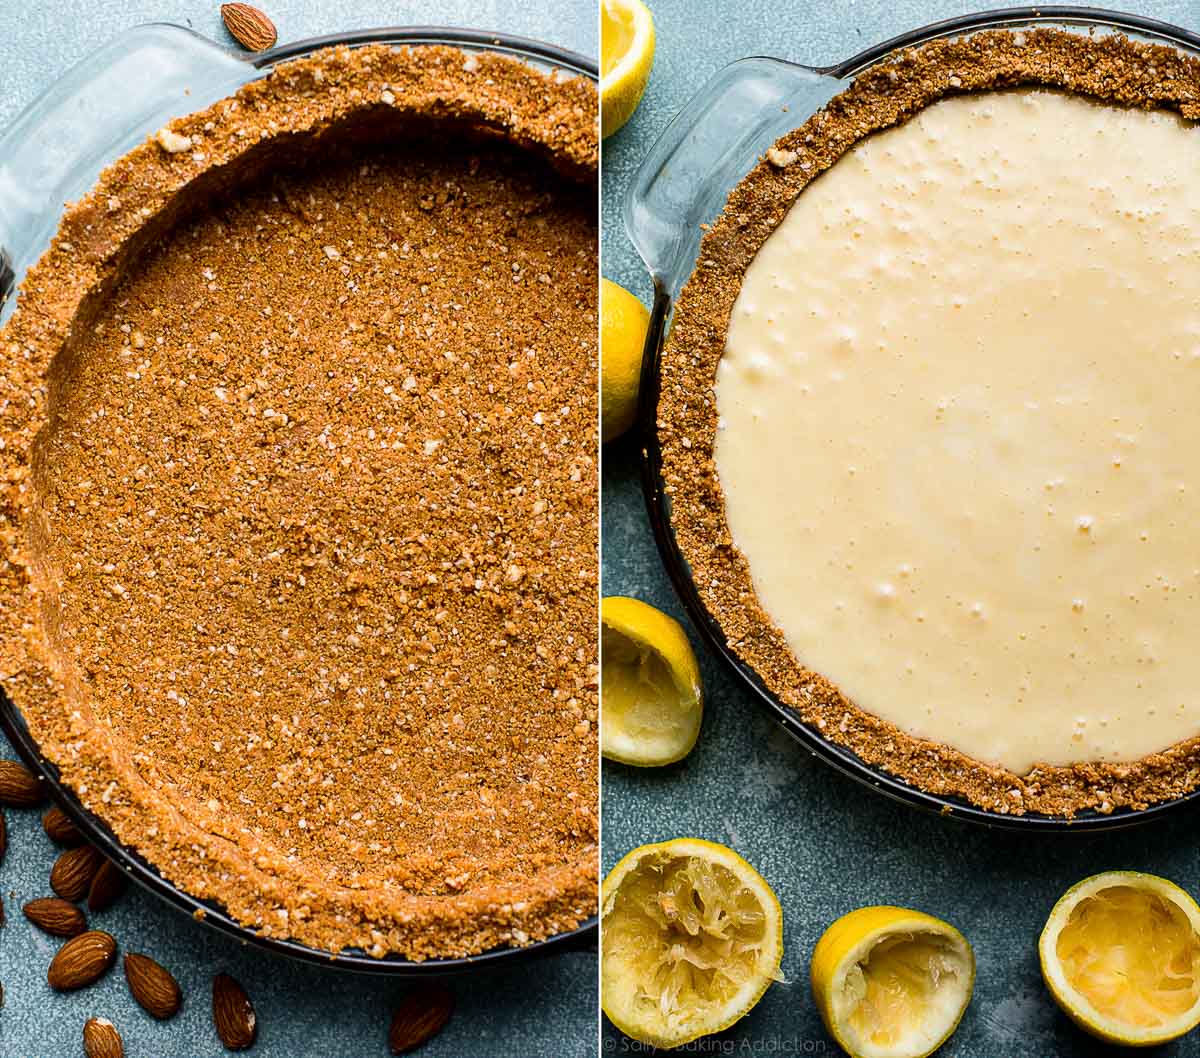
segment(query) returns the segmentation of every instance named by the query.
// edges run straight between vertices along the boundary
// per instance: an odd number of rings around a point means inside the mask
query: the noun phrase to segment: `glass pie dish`
[[[6,309],[9,295],[57,230],[63,207],[94,185],[98,172],[173,118],[202,109],[270,73],[277,63],[306,56],[333,45],[445,45],[464,50],[508,55],[543,72],[554,71],[596,79],[596,64],[578,55],[522,38],[471,30],[444,30],[421,27],[373,30],[309,40],[252,56],[232,53],[181,27],[160,24],[138,27],[85,60],[39,98],[16,121],[0,142],[0,300]],[[497,961],[595,947],[595,919],[527,946],[494,948],[475,956],[415,961],[395,955],[376,958],[353,949],[333,953],[290,940],[267,937],[240,923],[215,902],[196,899],[166,879],[150,862],[120,842],[103,820],[87,811],[40,748],[13,701],[0,692],[0,724],[23,759],[46,779],[56,800],[90,839],[132,877],[190,914],[243,941],[298,958],[368,972],[398,975],[452,973]]]
[[[1195,791],[1144,807],[1078,811],[1075,815],[1011,814],[977,806],[962,798],[928,791],[887,771],[885,763],[871,763],[801,719],[729,642],[706,600],[672,526],[672,503],[664,477],[663,432],[669,432],[674,420],[659,422],[669,398],[660,389],[664,347],[679,294],[696,265],[705,228],[718,217],[729,196],[777,139],[803,125],[862,75],[894,60],[904,50],[939,40],[961,41],[984,31],[1045,29],[1092,38],[1118,34],[1134,42],[1167,47],[1194,61],[1200,39],[1184,30],[1135,16],[1096,10],[1059,7],[988,12],[937,23],[882,43],[831,67],[813,68],[770,58],[746,58],[723,69],[691,100],[654,145],[635,174],[625,201],[625,227],[654,279],[655,301],[644,355],[639,417],[644,493],[658,548],[683,604],[709,646],[732,666],[775,720],[811,752],[852,777],[904,803],[990,826],[1047,831],[1112,829],[1157,818],[1195,799]],[[692,375],[671,384],[690,395],[711,379]],[[692,515],[702,518],[690,492],[684,502]],[[692,544],[692,548],[711,546],[710,538]],[[668,372],[682,360],[667,360]],[[884,82],[883,71],[876,71],[876,82]],[[874,761],[884,757],[868,747]],[[706,491],[703,503],[716,502]],[[719,342],[709,356],[719,356]]]

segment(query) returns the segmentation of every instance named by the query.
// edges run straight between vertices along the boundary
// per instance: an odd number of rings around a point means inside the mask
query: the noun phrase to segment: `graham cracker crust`
[[[852,750],[863,760],[931,793],[962,798],[984,809],[1007,815],[1038,813],[1071,818],[1085,808],[1106,814],[1118,808],[1138,809],[1188,793],[1200,786],[1200,736],[1131,763],[1083,763],[1067,767],[1038,766],[1024,777],[974,759],[939,743],[914,738],[858,707],[832,683],[797,660],[755,594],[747,562],[732,542],[713,456],[717,420],[714,385],[731,313],[747,268],[804,187],[864,137],[903,122],[924,107],[948,95],[1021,86],[1055,88],[1127,107],[1172,109],[1187,119],[1200,119],[1200,63],[1164,46],[1140,44],[1120,35],[1087,36],[1050,29],[1019,32],[989,31],[909,49],[857,76],[852,85],[801,126],[780,139],[729,196],[724,210],[702,239],[697,266],[680,295],[663,353],[657,423],[665,490],[671,497],[671,526],[701,598],[734,650],[763,680],[773,694],[829,740]]]
[[[79,800],[185,892],[216,901],[253,930],[333,952],[349,947],[424,960],[528,943],[568,930],[596,913],[598,823],[596,94],[593,86],[489,53],[379,46],[331,49],[288,64],[204,111],[178,120],[105,170],[93,192],[68,211],[51,246],[24,281],[15,313],[0,337],[0,681]]]

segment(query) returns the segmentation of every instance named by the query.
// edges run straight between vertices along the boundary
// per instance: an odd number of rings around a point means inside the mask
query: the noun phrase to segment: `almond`
[[[124,958],[124,971],[131,994],[138,1004],[152,1016],[160,1020],[165,1020],[174,1016],[180,1008],[182,997],[181,989],[173,975],[153,959],[141,953],[127,953]]]
[[[123,894],[127,887],[127,877],[124,871],[109,859],[104,859],[93,878],[88,891],[87,904],[90,911],[99,912],[108,908]]]
[[[221,1041],[227,1049],[233,1051],[245,1049],[252,1045],[256,1037],[256,1016],[248,996],[240,984],[232,977],[224,973],[219,973],[214,977],[212,991],[214,1024]]]
[[[101,854],[93,846],[85,845],[62,852],[53,866],[50,877],[50,884],[53,891],[65,900],[76,902],[85,897],[102,860]]]
[[[45,797],[44,786],[41,780],[20,763],[9,760],[0,760],[0,804],[16,807],[32,807],[40,803]]]
[[[86,918],[83,912],[73,904],[63,899],[46,897],[32,900],[23,905],[22,910],[26,918],[37,927],[50,935],[67,938],[72,938],[84,932],[87,928]]]
[[[242,3],[226,3],[221,5],[220,12],[225,25],[232,36],[244,47],[251,51],[261,51],[273,46],[278,38],[276,28],[270,18],[260,10],[248,4]]]
[[[50,987],[57,991],[71,991],[95,983],[111,966],[116,956],[116,942],[112,936],[102,931],[88,931],[66,942],[51,962],[47,976]]]
[[[83,1045],[86,1058],[124,1058],[125,1053],[121,1036],[111,1022],[103,1018],[89,1018],[85,1024],[83,1030]]]
[[[42,821],[43,829],[53,842],[68,847],[82,844],[84,839],[82,835],[75,825],[58,806],[53,806],[45,812]]]
[[[447,1023],[453,1010],[454,996],[449,990],[441,986],[428,986],[412,992],[404,998],[396,1009],[390,1027],[388,1039],[389,1047],[393,1055],[405,1054],[421,1045],[439,1032]]]

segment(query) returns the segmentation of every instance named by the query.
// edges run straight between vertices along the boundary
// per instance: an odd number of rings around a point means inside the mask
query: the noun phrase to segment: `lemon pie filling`
[[[1044,89],[970,93],[931,104],[901,126],[863,140],[803,191],[749,266],[732,312],[715,388],[717,423],[714,454],[732,540],[745,557],[758,599],[800,662],[836,684],[855,704],[904,731],[1022,775],[1035,766],[1135,760],[1200,734],[1200,656],[1193,643],[1200,612],[1200,315],[1189,273],[1200,260],[1200,138],[1189,123],[1167,111],[1126,109]]]

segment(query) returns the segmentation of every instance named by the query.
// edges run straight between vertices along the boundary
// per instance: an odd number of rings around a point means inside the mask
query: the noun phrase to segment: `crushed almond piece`
[[[155,134],[155,139],[161,148],[170,154],[177,154],[192,149],[192,139],[188,136],[179,134],[164,126]]]

